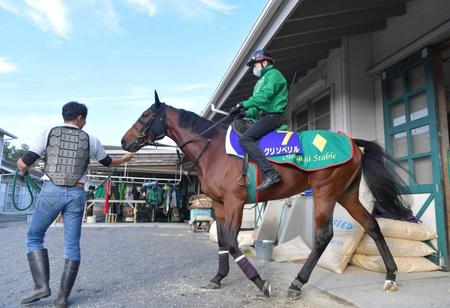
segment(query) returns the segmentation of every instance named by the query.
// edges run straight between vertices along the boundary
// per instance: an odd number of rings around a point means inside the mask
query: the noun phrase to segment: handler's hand
[[[130,153],[127,153],[123,155],[121,159],[122,163],[130,161],[133,157],[134,159],[134,155]]]
[[[32,168],[28,166],[20,159],[17,162],[17,164],[18,168],[23,176],[24,176],[28,173],[31,172]]]

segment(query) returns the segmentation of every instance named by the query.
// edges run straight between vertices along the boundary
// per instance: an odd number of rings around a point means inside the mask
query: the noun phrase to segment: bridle
[[[153,144],[156,140],[160,140],[166,136],[167,129],[166,112],[165,112],[167,105],[162,103],[157,107],[154,105],[142,114],[137,121],[132,127],[137,131],[138,135],[134,143],[135,144],[140,147]],[[151,142],[147,142],[147,136],[150,132],[154,136],[154,140]],[[136,126],[138,122],[141,126],[140,130]],[[145,119],[145,118],[149,116],[149,119]]]
[[[139,133],[133,145],[137,145],[139,148],[148,145],[154,144],[156,140],[160,140],[166,136],[167,129],[166,112],[167,105],[164,103],[159,103],[158,106],[153,105],[146,111],[142,114],[133,126],[134,129]],[[207,132],[211,130],[229,118],[228,116],[214,124],[189,140],[183,143],[179,147],[181,151],[187,144],[197,141]],[[197,165],[200,159],[206,151],[212,140],[208,138],[205,145],[198,156],[193,163],[193,169]],[[154,136],[154,140],[151,142],[147,142],[147,136],[150,132]],[[137,123],[141,125],[140,130],[136,126]],[[149,116],[149,120],[145,118]],[[193,170],[191,169],[188,174]]]

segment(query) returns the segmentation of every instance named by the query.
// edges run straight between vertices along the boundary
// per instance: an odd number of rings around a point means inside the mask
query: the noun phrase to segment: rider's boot
[[[49,285],[49,262],[47,249],[42,249],[37,251],[31,252],[27,254],[28,261],[32,276],[35,286],[34,291],[26,297],[22,298],[21,303],[26,304],[32,303],[38,301],[43,298],[49,297],[51,295],[51,291]]]
[[[64,308],[68,307],[68,298],[70,294],[76,279],[80,263],[80,261],[76,261],[65,259],[64,269],[63,273],[61,277],[61,283],[60,288],[57,299],[54,301],[54,305],[59,308]]]
[[[253,137],[246,136],[245,133],[241,137],[239,142],[242,147],[247,153],[252,160],[256,163],[259,169],[264,174],[264,179],[260,185],[256,189],[256,191],[260,191],[265,189],[276,183],[281,182],[281,177],[271,164],[266,158],[264,154],[259,147],[255,141]]]
[[[264,173],[264,178],[260,185],[256,188],[256,191],[261,191],[281,181],[281,177],[276,170],[272,168],[272,169]]]

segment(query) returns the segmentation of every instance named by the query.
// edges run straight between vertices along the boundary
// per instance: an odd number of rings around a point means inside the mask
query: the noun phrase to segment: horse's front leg
[[[234,259],[236,263],[244,273],[248,279],[252,281],[263,293],[267,297],[271,297],[271,286],[268,281],[262,280],[256,269],[238,247],[237,236],[241,226],[244,205],[244,201],[238,198],[232,196],[225,199],[224,207],[225,217],[224,239],[229,252]]]
[[[225,225],[224,216],[224,211],[223,204],[213,201],[213,207],[215,212],[216,220],[217,232],[218,244],[219,248],[218,253],[219,261],[218,270],[215,276],[213,277],[205,288],[210,289],[219,289],[221,286],[221,280],[227,276],[229,272],[229,252],[224,239],[224,223]]]

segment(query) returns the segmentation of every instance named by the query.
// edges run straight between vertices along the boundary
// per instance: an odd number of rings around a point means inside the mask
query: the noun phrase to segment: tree
[[[17,148],[9,142],[5,140],[4,144],[3,153],[3,159],[14,162],[18,160],[21,156],[27,152],[29,148],[29,146],[25,144],[21,144],[21,148]]]

